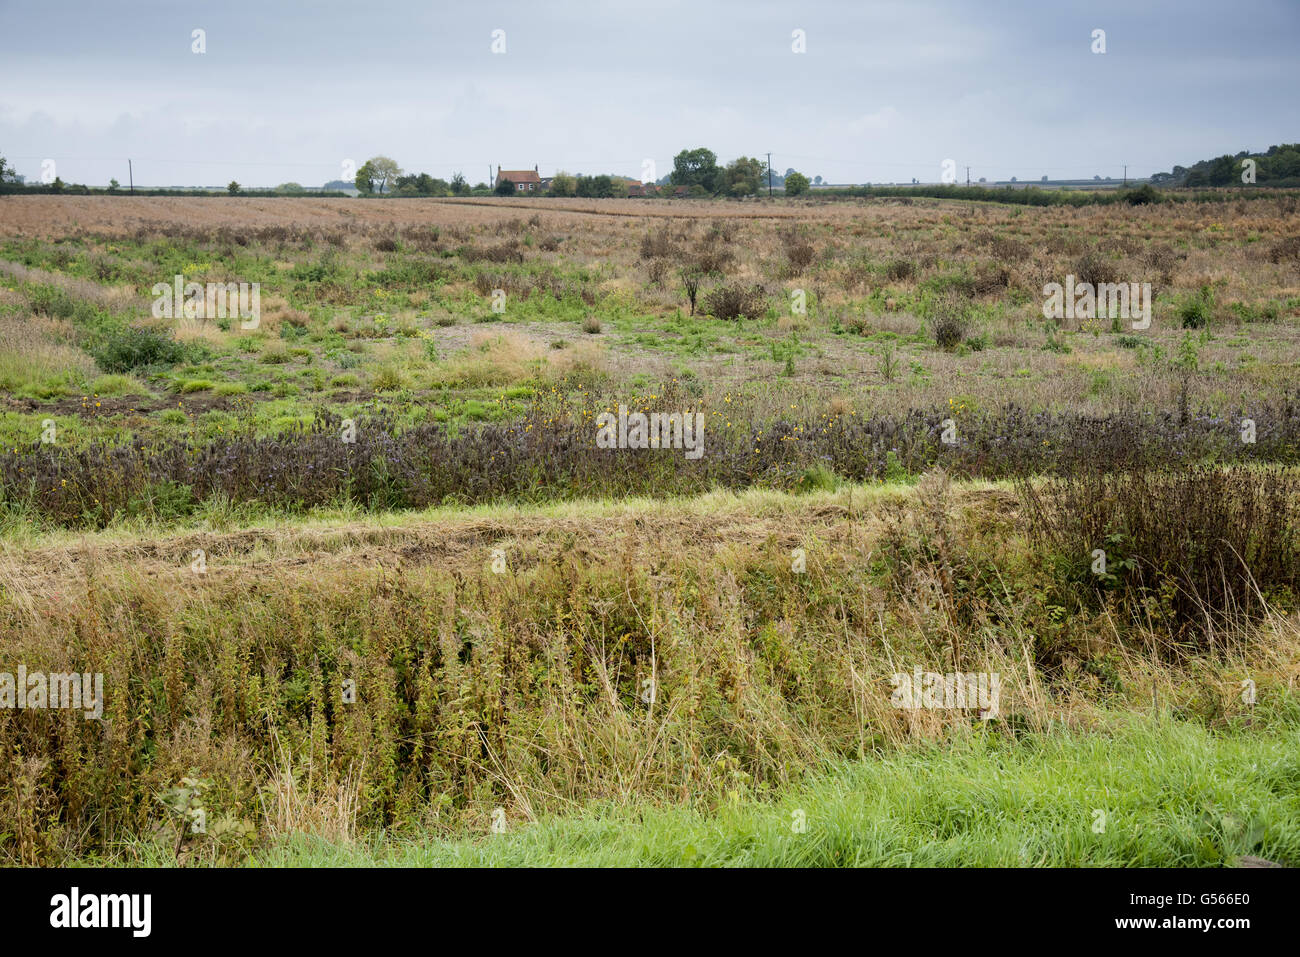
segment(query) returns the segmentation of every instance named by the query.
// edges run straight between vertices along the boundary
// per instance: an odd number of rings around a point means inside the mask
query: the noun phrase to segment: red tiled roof
[[[521,183],[540,183],[539,173],[535,170],[509,171],[501,170],[498,172],[496,181],[498,185],[504,179],[516,184]]]

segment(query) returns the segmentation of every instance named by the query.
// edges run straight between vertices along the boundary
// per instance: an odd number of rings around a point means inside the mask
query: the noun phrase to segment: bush
[[[891,260],[886,267],[886,274],[889,280],[897,282],[906,280],[914,277],[916,271],[914,263],[909,259],[899,259]]]
[[[1104,283],[1112,283],[1118,281],[1118,272],[1115,262],[1100,252],[1090,250],[1076,261],[1074,271],[1079,283],[1089,283],[1095,286]]]
[[[813,246],[805,242],[798,242],[787,245],[785,252],[792,271],[796,274],[800,273],[812,263],[815,257],[815,250]]]
[[[1029,516],[1031,536],[1052,567],[1066,598],[1095,604],[1109,594],[1137,625],[1167,627],[1173,641],[1164,651],[1177,655],[1209,650],[1240,633],[1232,626],[1263,616],[1269,603],[1293,604],[1300,593],[1300,537],[1296,502],[1300,487],[1300,472],[1292,468],[1234,468],[1204,466],[1173,471],[1141,468],[1118,472],[1083,467],[1037,486],[1031,479],[1017,482]],[[1097,549],[1104,551],[1105,571],[1099,571]]]
[[[168,336],[149,328],[125,326],[110,331],[104,335],[99,343],[91,348],[91,354],[100,368],[109,373],[126,373],[142,367],[157,365],[172,365],[183,360],[185,355],[184,346]]]
[[[100,316],[98,310],[89,302],[75,298],[62,288],[54,286],[38,285],[30,288],[26,295],[34,313],[60,319],[70,320],[82,324],[93,324]]]
[[[1212,317],[1214,303],[1213,290],[1208,286],[1203,286],[1197,293],[1184,300],[1178,308],[1178,313],[1183,329],[1199,329],[1208,326]]]
[[[759,318],[765,314],[767,306],[766,299],[760,286],[745,287],[737,282],[716,288],[706,295],[703,303],[705,312],[719,319],[734,320],[743,318],[754,319]]]
[[[680,251],[673,239],[668,228],[664,226],[657,231],[647,233],[642,239],[640,245],[640,257],[643,261],[658,258],[674,259],[680,257]]]
[[[1123,193],[1125,200],[1131,205],[1144,205],[1161,202],[1162,196],[1149,183]]]
[[[1300,262],[1300,235],[1284,237],[1270,247],[1267,258],[1271,263],[1278,264],[1286,262]]]
[[[934,319],[934,335],[936,343],[945,350],[953,349],[966,338],[968,322],[960,311],[946,310]]]

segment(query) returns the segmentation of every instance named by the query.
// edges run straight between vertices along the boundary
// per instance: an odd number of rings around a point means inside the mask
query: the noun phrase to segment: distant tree
[[[576,178],[564,171],[560,171],[553,177],[550,191],[552,195],[560,197],[571,197],[576,195]]]
[[[8,166],[4,157],[0,155],[0,183],[15,181],[15,171],[13,167]]]
[[[1044,174],[1041,178],[1041,182],[1048,182],[1048,176]]]
[[[227,186],[227,190],[230,195],[236,195],[240,192],[242,187],[240,185],[237,181],[232,180]]]
[[[461,172],[457,171],[454,175],[450,183],[450,188],[453,195],[458,196],[466,195],[470,192],[470,188],[465,178]]]
[[[671,184],[677,186],[698,186],[710,193],[718,192],[722,171],[717,165],[716,154],[705,148],[701,147],[693,150],[683,150],[674,159],[674,168],[670,178]]]
[[[51,185],[52,192],[59,193],[63,192],[65,185],[61,178],[56,176],[56,177]]]
[[[433,177],[426,173],[399,175],[394,181],[394,186],[397,192],[407,195],[422,195],[445,196],[449,191],[449,186],[446,181]]]
[[[375,171],[370,161],[366,161],[357,171],[355,177],[355,188],[364,193],[372,193],[375,189]]]
[[[1017,181],[1017,177],[1013,175],[1010,179],[1011,184],[1012,183],[1016,183]]]
[[[499,196],[508,196],[516,193],[516,185],[511,181],[507,179],[501,179],[497,184],[493,192]]]
[[[800,173],[790,170],[785,177],[785,192],[787,196],[796,196],[808,192],[810,185],[809,178]]]
[[[296,182],[285,182],[276,187],[276,192],[293,193],[301,193],[305,192],[304,187]]]
[[[120,183],[114,178],[110,180],[109,189],[110,192],[116,192],[120,187]]]
[[[813,181],[814,185],[818,185],[818,186],[822,185],[823,181],[823,177],[820,175],[815,175]]]
[[[381,193],[386,191],[390,182],[394,181],[402,174],[402,170],[395,161],[388,157],[382,156],[371,157],[366,163],[372,168],[371,177],[375,190]]]
[[[740,157],[728,164],[725,170],[723,179],[727,194],[734,196],[754,195],[759,191],[765,171],[765,164],[755,158]]]
[[[615,196],[615,179],[607,174],[592,176],[585,176],[579,175],[576,179],[575,194],[580,197],[591,198],[611,198]]]

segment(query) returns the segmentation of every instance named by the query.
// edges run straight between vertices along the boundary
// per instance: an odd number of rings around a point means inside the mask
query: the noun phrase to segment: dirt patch
[[[177,407],[188,414],[201,414],[212,410],[229,411],[235,398],[194,393],[181,397],[122,396],[118,397],[74,396],[45,400],[7,395],[0,396],[4,410],[23,413],[43,413],[90,418],[149,413]],[[240,397],[258,399],[255,394]]]

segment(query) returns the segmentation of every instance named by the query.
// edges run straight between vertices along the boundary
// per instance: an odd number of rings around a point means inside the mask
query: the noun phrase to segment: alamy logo
[[[891,705],[896,708],[948,710],[979,709],[983,720],[999,717],[1000,677],[998,673],[951,673],[947,674],[924,672],[918,667],[911,673],[895,673],[890,680],[895,688],[891,696]]]
[[[103,673],[56,673],[30,672],[21,664],[16,673],[0,672],[0,708],[27,710],[60,709],[83,710],[86,720],[99,720],[103,713]]]
[[[151,932],[151,894],[81,894],[78,887],[73,886],[69,894],[56,894],[51,899],[50,927],[58,928],[130,928],[136,938],[148,937]]]
[[[176,274],[172,283],[156,283],[150,292],[155,298],[152,307],[152,317],[171,319],[179,318],[202,319],[241,318],[241,328],[247,330],[256,329],[260,322],[260,283],[185,282],[182,275]]]
[[[681,413],[629,413],[625,405],[620,404],[617,416],[609,412],[602,413],[596,420],[597,429],[596,446],[602,449],[656,449],[663,448],[686,449],[686,459],[697,460],[703,455],[704,413]]]
[[[1144,330],[1150,326],[1152,293],[1150,283],[1076,283],[1073,274],[1067,275],[1064,287],[1058,283],[1048,283],[1043,287],[1044,303],[1042,312],[1045,319],[1091,319],[1100,317],[1132,319],[1133,330]]]

